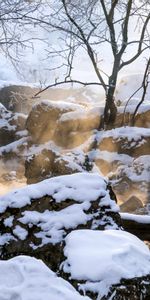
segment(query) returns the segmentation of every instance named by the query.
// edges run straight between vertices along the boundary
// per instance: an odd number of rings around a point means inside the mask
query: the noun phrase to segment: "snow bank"
[[[80,296],[79,294],[68,282],[61,278],[59,278],[40,260],[33,258],[25,256],[19,256],[14,258],[7,261],[0,261],[0,299],[3,300],[30,300],[47,300],[90,300],[89,297]]]
[[[116,230],[99,231],[85,230],[77,230],[70,233],[66,238],[66,245],[64,250],[64,254],[67,258],[65,262],[62,265],[64,272],[69,273],[72,280],[85,281],[85,283],[80,284],[80,289],[84,291],[90,291],[98,294],[102,296],[107,294],[111,286],[120,282],[121,279],[128,279],[136,277],[141,277],[150,274],[150,253],[147,246],[135,236],[124,231]]]

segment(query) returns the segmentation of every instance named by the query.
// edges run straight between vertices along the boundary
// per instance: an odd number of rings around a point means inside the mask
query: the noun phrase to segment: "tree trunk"
[[[115,100],[114,96],[117,80],[119,70],[120,62],[120,56],[116,55],[113,67],[113,70],[111,75],[109,78],[109,87],[106,93],[106,100],[104,112],[104,126],[107,125],[105,126],[113,125],[116,119],[117,112],[117,108],[115,104]]]

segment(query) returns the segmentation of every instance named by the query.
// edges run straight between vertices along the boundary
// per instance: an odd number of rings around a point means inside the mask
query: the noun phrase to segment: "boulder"
[[[124,127],[119,127],[121,128],[111,129],[113,130],[108,130],[99,134],[99,138],[98,149],[102,151],[116,152],[119,154],[123,154],[123,153],[131,156],[136,157],[143,155],[149,155],[150,133],[148,128]]]
[[[83,173],[76,174],[56,177],[42,181],[42,182],[28,186],[12,192],[7,195],[0,197],[0,238],[1,258],[6,259],[19,254],[31,255],[41,259],[55,271],[59,271],[58,270],[63,258],[63,248],[65,236],[74,229],[85,228],[96,230],[102,230],[111,228],[116,229],[121,229],[121,223],[115,196],[107,181],[97,174]]]
[[[54,166],[53,168],[54,162],[57,157],[56,151],[55,151],[51,149],[43,149],[43,150],[35,154],[29,155],[25,161],[25,176],[27,179],[27,183],[29,184],[36,183],[47,178],[49,178],[55,175],[54,172]]]
[[[81,109],[80,105],[71,104],[64,102],[56,102],[47,100],[43,100],[32,108],[32,110],[29,115],[26,125],[27,129],[32,137],[33,142],[36,143],[41,144],[49,141],[53,139],[55,131],[57,127],[57,122],[61,115],[66,112],[74,110]]]
[[[60,149],[53,144],[46,144],[48,145],[43,145],[42,148],[37,146],[38,147],[34,147],[33,154],[30,154],[30,149],[32,149],[32,145],[28,150],[29,154],[25,162],[25,175],[27,179],[27,184],[36,183],[47,178],[48,178],[61,175],[65,175],[80,172],[91,171],[93,165],[89,160],[87,155],[81,150],[69,152],[69,151],[64,152],[64,153],[59,151]]]
[[[113,172],[108,175],[109,179],[117,196],[121,201],[121,202],[125,202],[131,195],[135,195],[136,197],[140,198],[143,204],[149,203],[150,201],[150,182],[149,169],[150,171],[149,155],[141,155],[141,156],[135,159],[130,163],[126,165],[121,165]]]
[[[109,176],[109,173],[115,173],[120,166],[127,166],[132,164],[134,159],[132,156],[125,154],[118,154],[117,152],[113,152],[106,150],[101,151],[103,150],[96,149],[98,150],[94,151],[93,150],[89,152],[89,157],[91,157],[91,155],[94,159],[94,161],[98,167],[104,175],[105,176]]]
[[[120,213],[122,221],[123,227],[125,230],[135,235],[144,241],[150,241],[150,216],[145,214],[141,215],[137,214],[125,213]]]
[[[57,123],[56,132],[55,130],[54,140],[56,143],[58,145],[65,148],[72,148],[77,147],[88,141],[87,140],[93,135],[94,130],[98,129],[100,122],[100,114],[99,109],[95,111],[94,109],[83,109],[85,110],[76,111],[65,113],[61,116]]]
[[[13,112],[18,112],[27,113],[31,110],[32,106],[32,105],[35,101],[32,98],[34,95],[38,90],[39,89],[28,87],[30,86],[23,86],[12,85],[4,87],[0,90],[0,101],[7,109],[12,111]]]
[[[129,199],[122,204],[121,203],[120,208],[121,212],[130,212],[130,213],[134,212],[139,209],[143,207],[143,203],[142,202],[139,198],[135,196],[131,196]]]
[[[131,107],[133,106],[130,106],[126,108],[128,111],[124,113],[122,113],[122,111],[124,108],[124,106],[121,110],[121,112],[118,111],[118,112],[114,126],[115,128],[120,127],[124,125],[125,126],[130,126],[132,122],[133,114],[136,107],[137,106]],[[149,128],[150,126],[150,112],[149,107],[147,110],[143,111],[138,111],[134,119],[134,126],[138,127]],[[119,108],[118,110],[120,110]]]
[[[64,278],[69,280],[83,295],[87,295],[94,300],[129,300],[150,299],[150,252],[147,246],[135,236],[122,230],[112,230],[98,231],[87,230],[74,230],[66,237],[65,241],[64,254],[65,258],[63,263],[61,265],[61,274]]]

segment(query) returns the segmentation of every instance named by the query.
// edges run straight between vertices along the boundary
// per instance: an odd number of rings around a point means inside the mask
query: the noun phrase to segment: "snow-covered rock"
[[[108,184],[108,182],[98,174],[81,173],[76,174],[56,177],[45,180],[37,184],[30,185],[21,189],[15,190],[4,196],[0,197],[0,224],[1,228],[0,237],[1,253],[2,257],[7,258],[14,256],[19,253],[31,255],[31,253],[47,262],[55,272],[58,268],[62,259],[62,253],[64,237],[73,230],[79,228],[98,229],[102,230],[112,228],[117,229],[121,229],[121,225],[118,206],[117,207],[115,196]]]
[[[19,113],[15,113],[15,114],[9,111],[0,103],[0,146],[3,146],[15,141],[15,140],[19,139],[19,135],[17,134],[18,130],[19,132],[24,130],[25,128],[26,116],[23,114]]]
[[[64,253],[66,260],[62,263],[61,267],[64,273],[68,275],[69,280],[73,282],[76,287],[85,294],[87,293],[94,299],[122,299],[127,300],[132,299],[149,299],[145,297],[150,297],[150,252],[147,246],[136,237],[133,235],[124,231],[116,230],[99,231],[87,230],[75,230],[68,235],[65,240],[66,245],[64,249]],[[133,280],[132,285],[129,287],[130,295],[128,291],[129,280]],[[135,292],[136,280],[139,282],[139,287]],[[118,287],[115,289],[115,284]]]
[[[60,101],[55,102],[55,101],[44,100],[33,106],[32,111],[31,111],[27,120],[27,124],[26,125],[28,130],[31,135],[34,142],[38,143],[42,143],[47,142],[53,139],[57,124],[58,119],[60,118],[62,114],[67,112],[76,110],[79,111],[84,108],[83,107],[83,106],[76,104],[71,103],[71,104],[66,102]]]
[[[117,152],[118,154],[122,154],[122,153],[130,155],[136,157],[140,155],[145,155],[149,154],[150,134],[150,129],[148,128],[143,128],[131,127],[127,126],[125,127],[115,128],[115,129],[104,131],[106,132],[100,132],[97,137],[98,143],[99,144],[98,148],[103,151],[105,150],[109,150],[111,152]]]
[[[3,300],[36,300],[71,300],[90,300],[90,298],[85,296],[81,296],[68,282],[61,278],[56,276],[56,274],[49,269],[42,261],[31,257],[25,256],[19,256],[14,258],[7,261],[0,261],[0,299]]]
[[[27,179],[27,184],[35,183],[48,178],[56,176],[65,175],[81,172],[90,171],[92,168],[92,163],[88,160],[88,156],[80,149],[72,151],[63,151],[61,147],[56,146],[54,142],[49,142],[42,145],[32,146],[28,149],[28,155],[25,162],[25,175]]]

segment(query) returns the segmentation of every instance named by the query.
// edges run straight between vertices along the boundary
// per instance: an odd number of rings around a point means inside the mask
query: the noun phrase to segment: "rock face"
[[[66,238],[64,252],[65,259],[61,266],[61,274],[71,282],[80,292],[94,300],[111,300],[109,299],[118,300],[129,300],[150,299],[150,253],[148,247],[136,237],[124,231],[116,230],[97,231],[85,230],[74,230]]]
[[[40,258],[48,264],[54,271],[58,270],[63,257],[63,245],[65,236],[74,229],[80,228],[97,229],[102,230],[110,228],[117,229],[121,229],[121,224],[120,217],[118,213],[118,207],[115,200],[115,197],[107,182],[99,175],[86,173],[78,173],[72,175],[62,176],[49,179],[37,184],[20,189],[0,198],[0,234],[1,255],[4,260],[19,254],[31,255]]]

